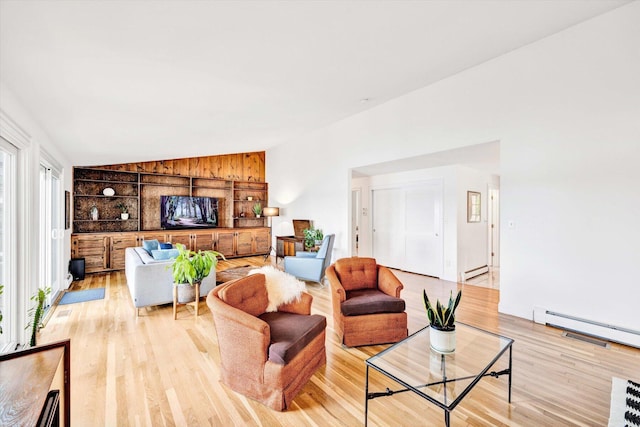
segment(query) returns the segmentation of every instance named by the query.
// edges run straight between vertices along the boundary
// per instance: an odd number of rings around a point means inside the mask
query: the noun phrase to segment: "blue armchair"
[[[286,256],[284,259],[284,266],[285,272],[304,280],[319,282],[324,278],[326,268],[331,264],[331,257],[335,236],[333,233],[325,236],[318,252],[297,252],[295,256]]]

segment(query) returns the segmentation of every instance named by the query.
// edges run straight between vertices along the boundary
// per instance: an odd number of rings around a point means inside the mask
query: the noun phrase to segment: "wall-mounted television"
[[[161,196],[160,205],[161,229],[201,228],[209,228],[218,226],[218,199],[210,197],[168,196]]]

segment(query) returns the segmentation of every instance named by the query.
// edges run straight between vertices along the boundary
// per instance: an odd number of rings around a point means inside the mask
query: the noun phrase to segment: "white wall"
[[[267,177],[273,202],[286,206],[287,216],[312,218],[326,231],[336,231],[336,257],[348,255],[349,168],[495,140],[501,141],[501,311],[531,319],[534,305],[594,320],[640,330],[636,307],[640,292],[637,280],[640,203],[638,196],[640,136],[640,2],[634,2],[589,21],[323,129],[267,151]],[[513,220],[514,228],[504,226]]]
[[[31,306],[30,296],[34,294],[38,288],[38,267],[38,250],[40,243],[38,233],[39,224],[38,220],[39,194],[39,174],[40,154],[43,149],[63,167],[61,179],[63,189],[71,191],[71,165],[60,153],[56,147],[27,110],[6,86],[4,82],[0,81],[0,109],[5,117],[23,133],[28,141],[27,146],[22,148],[19,156],[23,157],[24,161],[18,165],[19,183],[21,187],[18,192],[18,206],[19,210],[18,221],[18,294],[15,299],[18,319],[22,319],[21,324],[14,333],[22,336],[22,343],[27,337],[27,332],[23,330],[27,320],[27,311]],[[70,241],[71,229],[65,231],[63,241],[61,265],[62,276],[66,276],[67,269],[70,257]],[[64,196],[62,191],[60,206],[64,207]],[[61,283],[66,287],[66,281],[61,279]],[[11,142],[11,136],[3,135]],[[3,128],[0,132],[6,132]]]

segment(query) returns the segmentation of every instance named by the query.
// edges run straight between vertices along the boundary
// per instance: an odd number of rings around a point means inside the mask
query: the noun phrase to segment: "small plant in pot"
[[[441,353],[452,353],[455,349],[456,344],[455,335],[455,312],[461,300],[461,290],[458,291],[457,295],[454,300],[451,290],[449,301],[445,307],[438,299],[434,308],[429,299],[426,292],[423,289],[423,297],[428,319],[430,324],[430,337],[431,347],[435,350]]]
[[[129,218],[128,207],[125,203],[121,202],[115,206],[121,210],[121,218],[122,220],[126,220]]]
[[[187,249],[183,244],[177,244],[178,254],[171,267],[175,286],[177,286],[179,303],[191,302],[196,300],[195,289],[194,284],[201,283],[203,279],[209,275],[212,269],[215,270],[218,261],[218,257],[225,259],[221,253],[212,250],[195,252]]]
[[[323,235],[323,231],[320,229],[309,228],[303,230],[305,248],[311,248],[315,245],[316,247],[322,244]]]
[[[256,217],[256,218],[260,218],[262,213],[262,206],[260,202],[257,202],[253,205],[252,209]]]
[[[316,229],[315,232],[315,245],[317,246],[321,246],[324,236],[322,229]]]

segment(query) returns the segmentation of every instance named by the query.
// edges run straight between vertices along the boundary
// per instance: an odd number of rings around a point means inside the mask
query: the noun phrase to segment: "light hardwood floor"
[[[136,318],[125,281],[124,271],[89,276],[85,280],[73,283],[72,290],[106,287],[105,299],[56,307],[40,337],[40,344],[70,337],[72,348],[72,423],[76,426],[355,426],[364,424],[364,404],[365,360],[388,346],[342,348],[333,332],[329,288],[314,284],[306,285],[313,298],[313,312],[327,316],[327,362],[311,379],[286,412],[275,412],[228,389],[219,382],[219,355],[212,317],[203,300],[198,318],[187,308],[181,307],[174,322],[171,305],[141,310],[140,317]],[[507,377],[483,379],[452,413],[452,426],[559,426],[563,425],[602,426],[607,424],[612,376],[640,380],[640,350],[614,344],[608,349],[562,337],[560,331],[517,318],[497,313],[499,290],[465,285],[457,320],[514,338],[512,404],[507,404]],[[443,425],[443,411],[411,393],[400,394],[373,400],[369,402],[369,425],[388,426]],[[424,288],[430,296],[444,298],[459,285],[405,272],[396,273],[405,286],[402,296],[407,302],[409,334],[427,325],[421,295]],[[370,390],[398,389],[397,385],[373,372],[370,381]],[[262,256],[221,262],[218,270],[246,264],[263,265]],[[495,366],[501,370],[507,363],[506,357]]]

